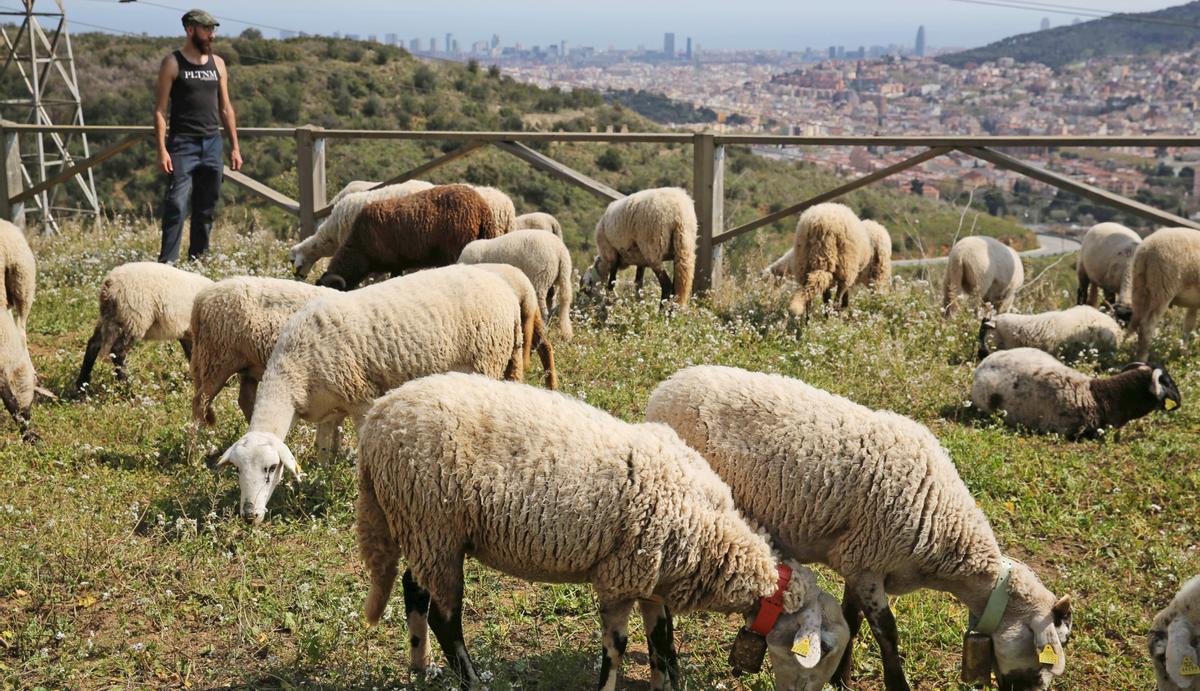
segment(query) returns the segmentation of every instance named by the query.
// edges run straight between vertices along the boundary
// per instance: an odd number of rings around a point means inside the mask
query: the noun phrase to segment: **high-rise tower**
[[[675,56],[675,33],[669,32],[664,34],[663,47],[663,55],[668,59],[673,59]]]
[[[919,57],[925,56],[926,50],[926,41],[925,28],[922,24],[917,31],[914,54]]]

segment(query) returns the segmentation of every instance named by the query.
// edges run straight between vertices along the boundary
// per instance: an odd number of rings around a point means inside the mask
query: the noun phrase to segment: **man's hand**
[[[173,163],[170,154],[167,149],[163,148],[158,151],[158,166],[160,171],[166,174],[173,174]]]
[[[239,171],[244,163],[239,149],[236,148],[231,151],[231,161],[230,168],[234,171]]]

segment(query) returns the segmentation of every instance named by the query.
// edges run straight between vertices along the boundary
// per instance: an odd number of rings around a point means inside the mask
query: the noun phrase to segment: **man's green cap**
[[[192,9],[182,16],[182,22],[185,27],[189,25],[198,25],[208,27],[214,27],[219,26],[219,22],[209,13],[200,9]]]

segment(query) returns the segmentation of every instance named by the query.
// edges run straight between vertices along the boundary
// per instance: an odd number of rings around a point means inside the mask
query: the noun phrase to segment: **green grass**
[[[245,431],[231,392],[218,398],[218,428],[189,432],[191,384],[177,344],[148,342],[130,356],[131,381],[117,385],[107,364],[98,365],[93,398],[40,403],[33,421],[44,440],[36,446],[21,445],[12,423],[4,422],[0,444],[0,677],[9,688],[219,686],[391,688],[408,684],[406,635],[399,596],[378,628],[364,629],[361,613],[367,586],[352,536],[355,481],[350,457],[327,464],[316,460],[312,428],[300,424],[288,440],[311,477],[303,484],[288,483],[275,493],[269,523],[250,529],[233,515],[239,491],[233,474],[210,470],[211,458]],[[623,297],[605,306],[581,298],[574,341],[555,344],[564,390],[627,420],[639,420],[650,389],[681,366],[719,363],[789,374],[871,406],[894,409],[927,424],[944,443],[1008,552],[1031,563],[1054,592],[1076,598],[1075,626],[1063,688],[1150,688],[1153,677],[1143,641],[1150,618],[1200,566],[1197,552],[1200,409],[1189,396],[1200,388],[1197,349],[1179,345],[1179,316],[1172,314],[1155,345],[1184,392],[1182,409],[1133,422],[1115,439],[1070,443],[1059,438],[1016,433],[967,411],[977,322],[967,315],[946,323],[935,308],[939,273],[905,269],[888,295],[859,294],[848,314],[815,316],[802,328],[784,317],[788,288],[760,280],[728,281],[715,295],[667,318],[652,302]],[[467,644],[494,688],[579,688],[594,685],[600,645],[595,599],[588,586],[528,584],[470,563],[466,595]],[[30,347],[44,384],[60,393],[72,383],[96,316],[96,288],[107,270],[121,262],[151,257],[159,241],[152,223],[117,221],[100,230],[71,229],[33,243],[39,262],[39,289],[30,324]],[[967,612],[947,594],[925,591],[894,600],[908,674],[923,688],[958,688],[959,646]],[[725,661],[737,620],[702,614],[679,618],[679,641],[689,688],[737,687]],[[266,231],[240,233],[227,221],[213,243],[223,253],[202,267],[213,278],[245,273],[286,276],[285,244]],[[1030,279],[1049,269],[1017,302],[1021,310],[1066,306],[1074,295],[1071,260],[1028,266]],[[854,675],[860,689],[881,689],[881,667],[870,635],[861,637]],[[648,673],[639,622],[624,673],[628,686],[644,689]],[[743,680],[752,689],[770,688],[769,673]],[[443,688],[446,679],[419,680],[416,688]],[[749,276],[758,256],[739,257]],[[839,582],[825,571],[826,586],[840,594]]]

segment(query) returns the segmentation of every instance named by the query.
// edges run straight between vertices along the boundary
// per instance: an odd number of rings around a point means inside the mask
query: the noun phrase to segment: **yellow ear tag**
[[[1178,407],[1178,403],[1176,403],[1173,399],[1167,398],[1164,401],[1164,406],[1165,410],[1170,411]]]
[[[1185,676],[1200,676],[1200,666],[1198,666],[1194,657],[1189,655],[1183,658],[1180,669],[1180,673]]]
[[[792,652],[802,657],[808,657],[810,650],[810,640],[807,636],[797,641],[796,641],[792,647]]]
[[[1047,644],[1040,653],[1038,658],[1040,664],[1056,664],[1058,661],[1058,656],[1051,645]]]

